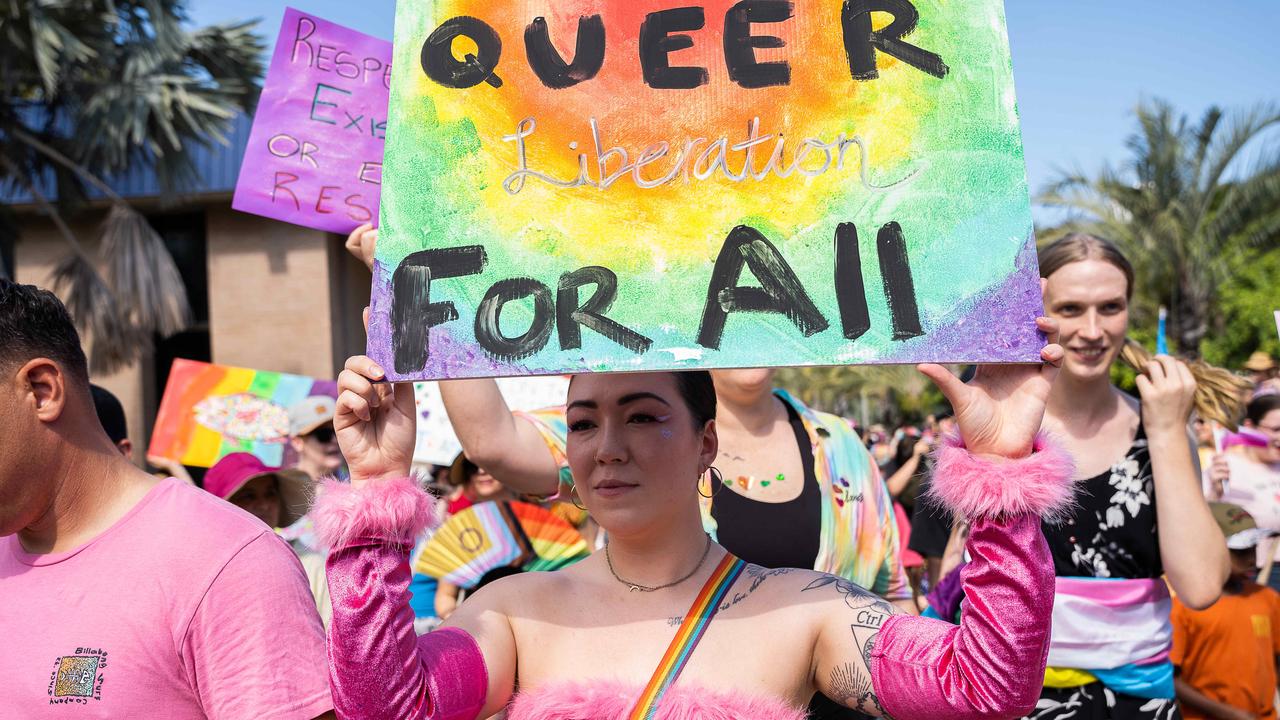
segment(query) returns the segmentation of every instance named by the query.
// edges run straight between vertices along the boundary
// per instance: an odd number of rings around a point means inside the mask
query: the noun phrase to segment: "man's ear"
[[[116,443],[117,448],[126,459],[132,459],[133,446],[131,441],[129,438],[125,438]]]
[[[23,365],[18,374],[19,381],[23,383],[29,402],[33,404],[37,419],[47,423],[57,422],[67,406],[67,377],[62,368],[55,361],[48,358],[35,358]]]
[[[292,436],[288,441],[295,452],[301,454],[305,445],[305,438],[300,436]]]

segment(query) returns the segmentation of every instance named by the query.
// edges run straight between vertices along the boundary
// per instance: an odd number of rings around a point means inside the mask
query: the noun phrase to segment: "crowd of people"
[[[565,407],[513,413],[493,380],[442,381],[441,396],[463,451],[451,465],[413,473],[416,410],[411,386],[389,384],[369,357],[352,357],[338,378],[339,396],[312,396],[290,409],[289,465],[274,468],[248,452],[225,455],[197,481],[173,460],[151,457],[139,468],[119,402],[91,381],[80,339],[62,303],[50,292],[0,279],[0,616],[7,638],[0,656],[0,717],[61,717],[71,704],[85,717],[234,718],[692,718],[1023,717],[1052,719],[1276,718],[1280,627],[1280,541],[1280,384],[1274,359],[1259,351],[1236,373],[1140,351],[1128,339],[1135,270],[1113,244],[1091,235],[1070,235],[1041,248],[1045,346],[1041,365],[979,366],[956,376],[940,365],[919,366],[948,402],[929,417],[866,427],[806,405],[761,369],[574,376]],[[366,226],[353,232],[347,247],[370,262],[377,232]],[[1114,385],[1112,368],[1124,361],[1139,371],[1133,395]]]

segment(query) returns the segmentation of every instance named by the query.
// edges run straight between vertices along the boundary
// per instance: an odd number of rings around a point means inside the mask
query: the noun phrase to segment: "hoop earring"
[[[698,494],[705,499],[713,499],[715,495],[719,492],[719,488],[723,485],[723,477],[720,471],[715,466],[709,466],[707,471],[710,475],[710,481],[713,486],[710,495],[701,494],[700,481],[698,487]]]
[[[583,505],[580,502],[576,495],[576,485],[571,485],[569,499],[571,504],[584,512],[588,512],[587,508]]]

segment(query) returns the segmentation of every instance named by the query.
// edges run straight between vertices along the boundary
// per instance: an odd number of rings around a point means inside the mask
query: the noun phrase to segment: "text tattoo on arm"
[[[897,612],[896,608],[890,603],[849,581],[830,576],[826,576],[813,581],[801,591],[805,592],[830,587],[840,594],[844,602],[854,613],[854,621],[850,626],[854,646],[861,657],[863,664],[862,672],[851,662],[836,665],[830,672],[830,688],[833,699],[862,713],[886,718],[890,717],[875,694],[871,678],[872,657],[877,637],[886,619]]]

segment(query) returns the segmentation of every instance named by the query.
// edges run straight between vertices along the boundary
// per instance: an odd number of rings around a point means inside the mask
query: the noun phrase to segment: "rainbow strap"
[[[745,568],[746,562],[727,552],[699,593],[640,698],[629,716],[629,720],[653,720],[661,699],[678,678],[720,607],[724,597]]]

